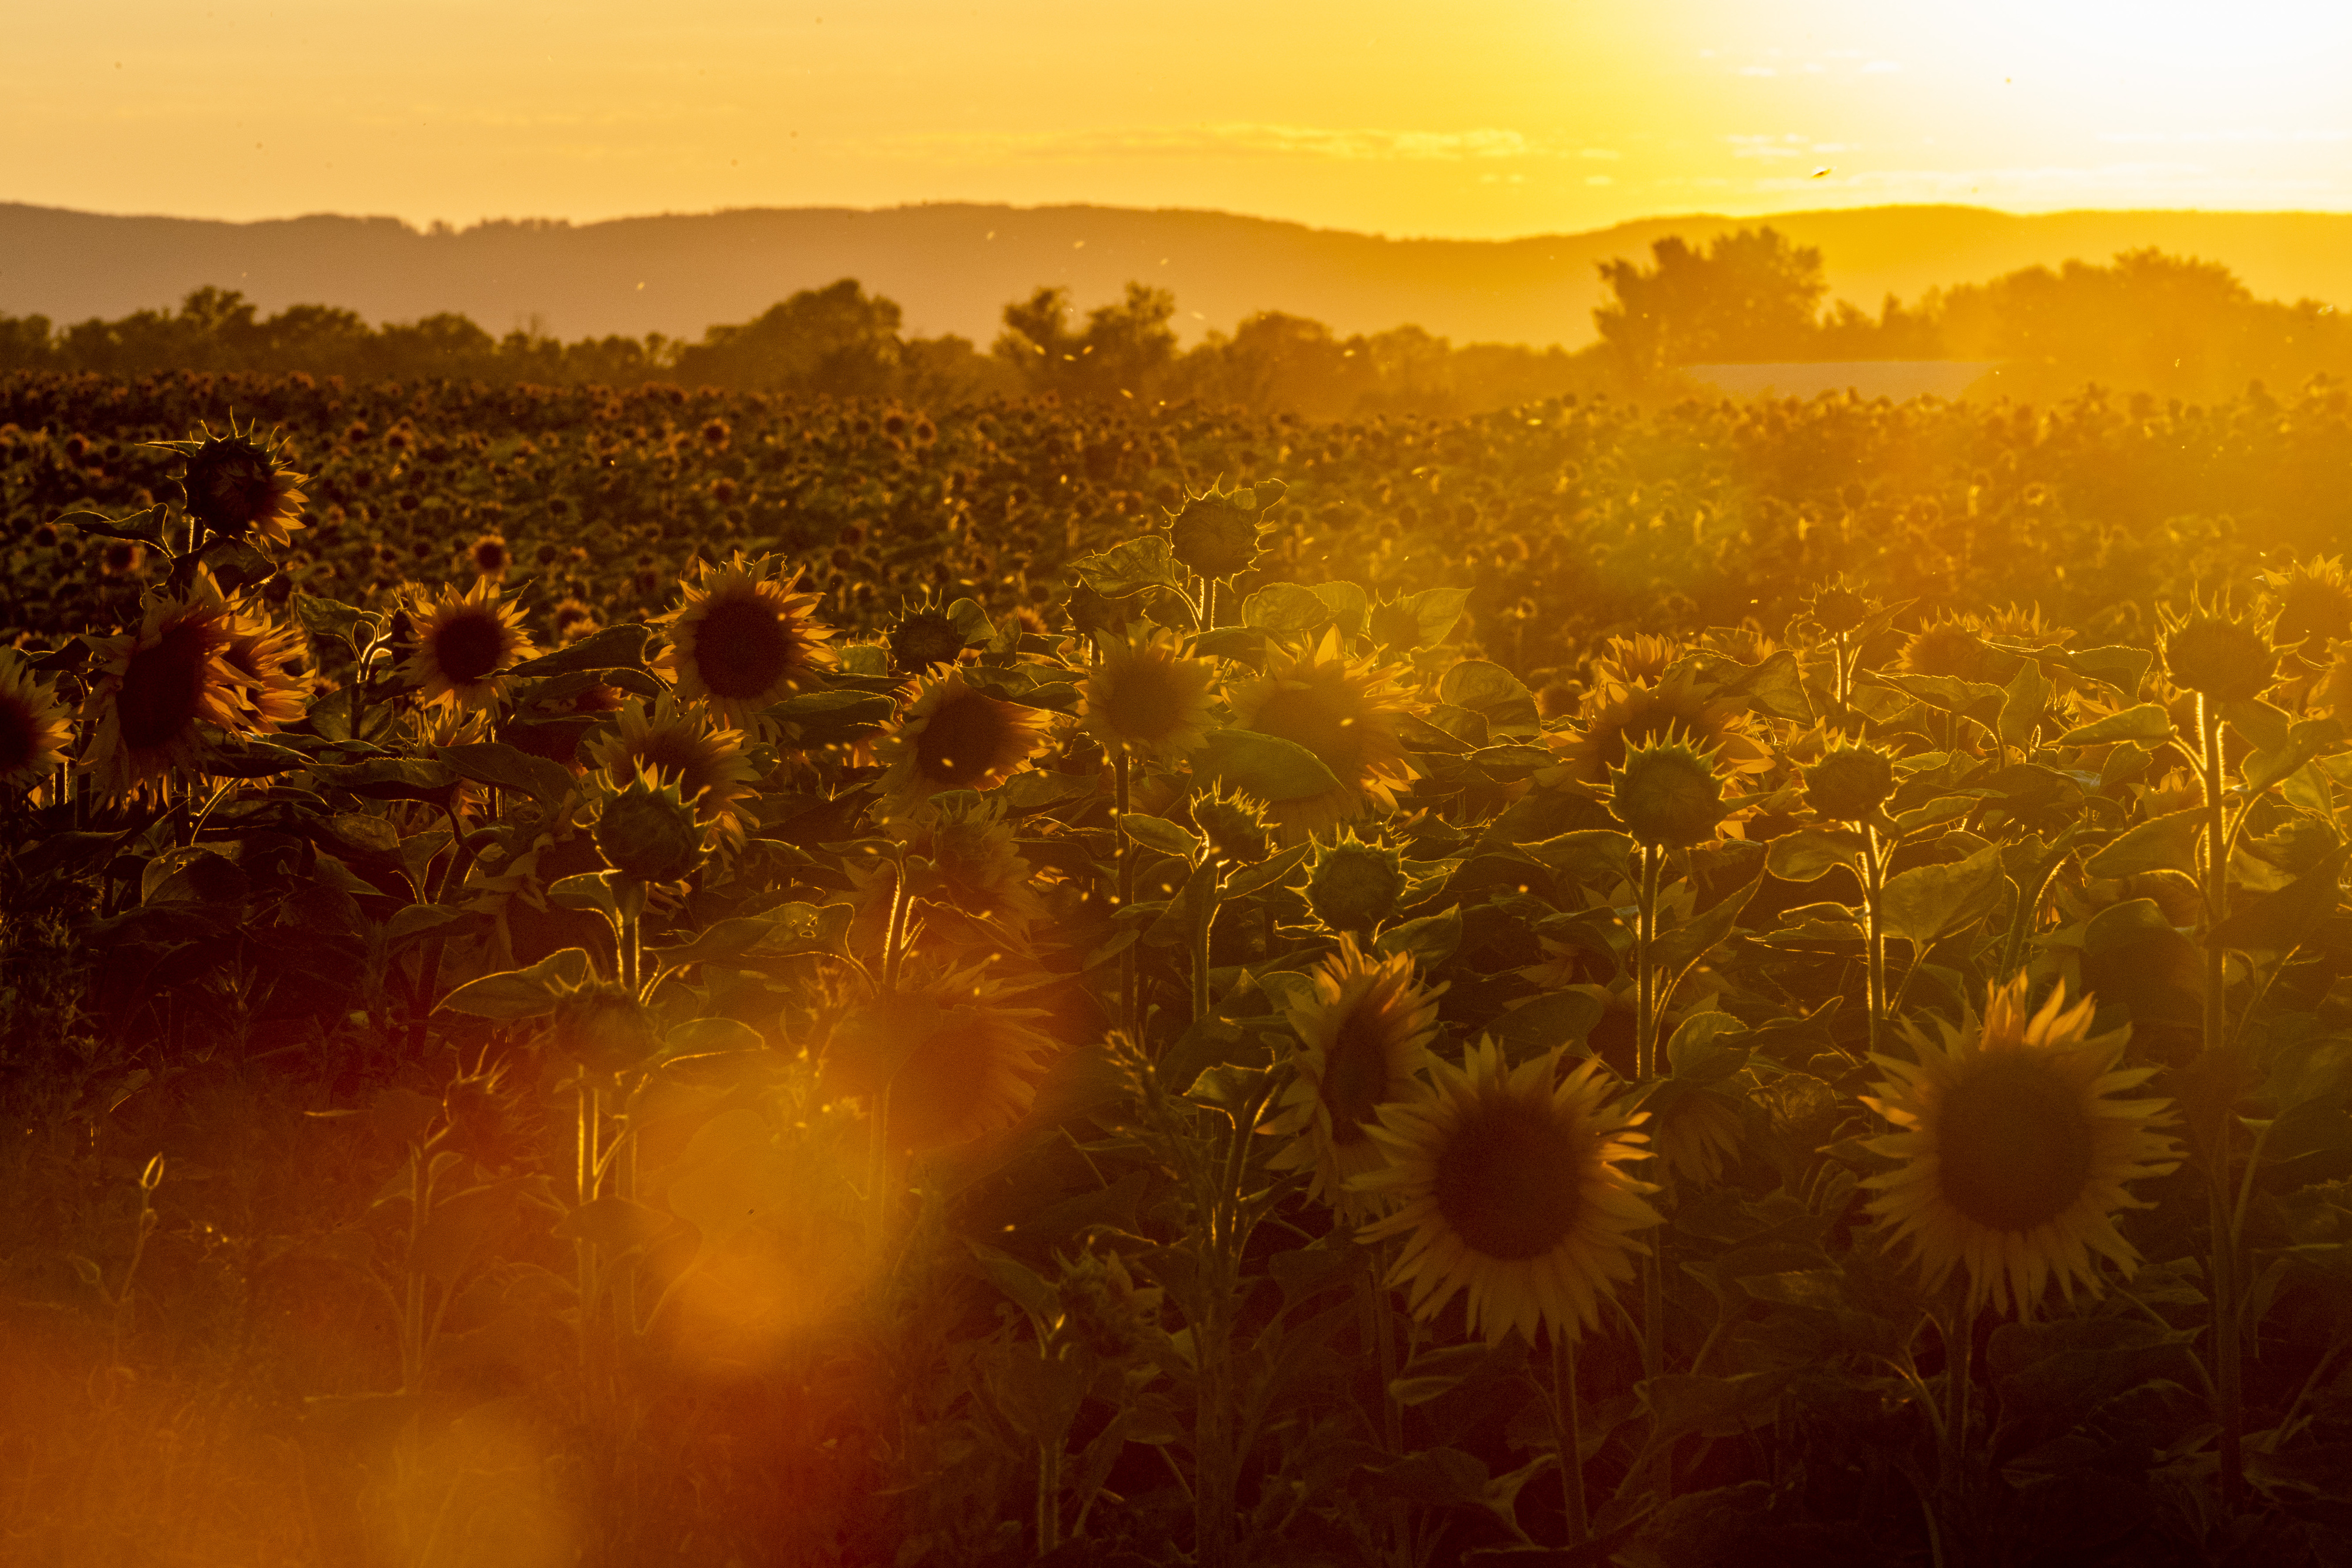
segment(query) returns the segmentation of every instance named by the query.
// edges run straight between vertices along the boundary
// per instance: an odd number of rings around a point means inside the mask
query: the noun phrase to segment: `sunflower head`
[[[1211,719],[1210,694],[1216,681],[1213,662],[1181,657],[1181,640],[1164,629],[1152,627],[1140,636],[1097,636],[1096,659],[1084,685],[1083,724],[1107,748],[1123,745],[1168,758],[1179,757],[1202,745]]]
[[[1598,788],[1623,765],[1630,750],[1680,736],[1712,758],[1717,768],[1743,773],[1760,772],[1770,766],[1770,753],[1753,737],[1746,714],[1703,685],[1689,665],[1672,670],[1658,685],[1600,683],[1585,698],[1586,715],[1581,729],[1559,731],[1546,740],[1560,755],[1570,776],[1586,787]]]
[[[683,705],[666,693],[648,709],[642,697],[631,697],[618,706],[614,729],[589,744],[589,755],[614,787],[624,787],[642,771],[661,783],[675,785],[699,821],[716,827],[729,841],[740,842],[745,831],[740,813],[743,801],[753,793],[754,768],[743,750],[741,732],[715,726],[705,714]]]
[[[703,703],[726,722],[739,728],[751,728],[763,709],[800,690],[818,685],[837,662],[829,643],[835,630],[812,617],[818,595],[798,591],[772,556],[747,560],[739,552],[722,568],[702,560],[683,588],[684,603],[670,617],[673,643],[656,664],[671,677],[680,697]]]
[[[659,1037],[654,1018],[627,987],[615,982],[592,980],[559,998],[551,1019],[550,1038],[558,1052],[595,1072],[610,1073],[634,1067],[654,1052]]]
[[[209,534],[237,539],[258,538],[281,547],[289,541],[290,531],[301,528],[300,511],[307,499],[300,487],[306,477],[283,466],[274,444],[233,426],[226,434],[166,444],[184,455],[181,484],[188,514]]]
[[[1958,679],[1980,684],[2004,684],[2015,674],[2020,659],[1992,647],[1984,640],[1979,624],[1972,618],[1942,615],[1908,637],[1899,662],[1902,669],[1910,674]]]
[[[1687,650],[1675,639],[1642,633],[1630,638],[1612,636],[1607,639],[1607,653],[1594,660],[1595,682],[1621,687],[1657,685]]]
[[[2166,665],[2176,684],[2219,702],[2243,701],[2260,695],[2273,681],[2277,657],[2270,641],[2250,618],[2230,614],[2222,606],[2196,603],[2186,616],[2166,621],[2163,648]]]
[[[962,629],[940,608],[929,602],[905,608],[884,636],[894,669],[901,674],[923,675],[938,665],[957,664],[968,644]]]
[[[1378,1107],[1418,1092],[1421,1074],[1433,1063],[1427,1047],[1439,1030],[1435,1007],[1444,988],[1418,985],[1410,956],[1401,954],[1383,959],[1368,955],[1349,936],[1342,936],[1339,951],[1318,967],[1312,998],[1293,1002],[1286,1012],[1297,1039],[1291,1060],[1294,1076],[1267,1123],[1267,1134],[1292,1140],[1270,1163],[1275,1169],[1310,1169],[1310,1195],[1352,1219],[1369,1216],[1374,1204],[1347,1186],[1349,1178],[1381,1166],[1384,1157],[1370,1134]]]
[[[240,715],[246,727],[267,734],[300,720],[305,711],[304,650],[300,634],[289,627],[280,626],[257,612],[236,614],[229,622],[230,636],[221,656],[226,666],[244,688],[239,697]]]
[[[1252,487],[1188,496],[1170,522],[1169,541],[1173,557],[1191,570],[1212,580],[1229,580],[1256,565],[1267,528],[1259,493]]]
[[[1681,847],[1712,837],[1724,814],[1721,781],[1707,759],[1685,743],[1671,737],[1628,750],[1623,766],[1612,771],[1612,813],[1638,841],[1654,846]]]
[[[1878,606],[1861,591],[1847,584],[1842,575],[1817,588],[1805,601],[1801,609],[1800,619],[1831,636],[1850,633],[1858,630],[1869,621]]]
[[[1335,626],[1314,648],[1296,655],[1271,652],[1263,676],[1240,683],[1228,693],[1238,726],[1290,741],[1315,754],[1337,781],[1322,794],[1269,803],[1268,814],[1288,841],[1296,841],[1363,812],[1372,805],[1392,810],[1396,792],[1415,776],[1397,731],[1397,716],[1410,709],[1410,698],[1396,685],[1394,670],[1375,668],[1370,658],[1349,658]]]
[[[1353,1178],[1353,1189],[1390,1202],[1390,1213],[1359,1232],[1360,1239],[1403,1239],[1388,1282],[1406,1289],[1416,1317],[1433,1317],[1456,1292],[1466,1291],[1470,1328],[1496,1343],[1516,1330],[1532,1343],[1539,1325],[1554,1335],[1577,1336],[1599,1321],[1601,1299],[1633,1275],[1633,1257],[1644,1250],[1633,1233],[1660,1221],[1643,1196],[1655,1188],[1625,1174],[1622,1166],[1643,1155],[1644,1135],[1633,1130],[1644,1116],[1613,1097],[1599,1063],[1589,1059],[1563,1076],[1558,1050],[1510,1068],[1490,1038],[1472,1048],[1463,1069],[1437,1061],[1429,1092],[1382,1106],[1371,1137],[1386,1151],[1389,1163]]]
[[[824,1079],[833,1090],[886,1105],[886,1134],[896,1148],[919,1152],[960,1145],[1012,1127],[1028,1110],[1055,1041],[1034,1026],[1041,1012],[1005,1005],[995,988],[965,973],[945,971],[862,1004],[835,1023],[824,1051]]]
[[[2095,1253],[2130,1273],[2138,1257],[2113,1225],[2116,1211],[2137,1205],[2125,1184],[2176,1169],[2179,1150],[2152,1125],[2166,1117],[2169,1103],[2151,1097],[2114,1097],[2145,1082],[2155,1069],[2116,1070],[2128,1030],[2091,1037],[2092,1000],[2066,1007],[2063,988],[2033,1010],[2023,975],[1992,992],[1984,1017],[1940,1028],[1941,1040],[1906,1026],[1916,1061],[1873,1057],[1887,1077],[1864,1102],[1898,1129],[1866,1146],[1900,1163],[1897,1169],[1865,1181],[1879,1191],[1869,1210],[1913,1250],[1933,1289],[1957,1267],[1966,1270],[1971,1309],[1986,1301],[2029,1315],[2053,1279],[2069,1301],[2077,1286],[2098,1290]]]
[[[704,828],[675,783],[664,783],[643,772],[601,801],[593,830],[594,842],[609,865],[625,875],[646,883],[675,883],[688,876],[700,864],[705,848]]]
[[[513,561],[506,541],[500,534],[486,533],[476,538],[467,550],[467,560],[478,576],[489,578],[502,578]]]
[[[1000,804],[969,791],[948,791],[932,798],[936,810],[931,821],[914,834],[910,867],[920,867],[916,886],[920,895],[969,915],[988,916],[1021,928],[1044,914],[1044,906],[1030,883],[1034,867],[1019,852],[1017,838]]]
[[[57,700],[52,687],[37,679],[25,660],[12,649],[0,649],[0,789],[28,789],[50,775],[65,760],[71,736],[70,716]]]
[[[419,684],[423,699],[428,706],[445,706],[468,710],[494,710],[505,700],[510,668],[535,656],[537,651],[522,629],[520,606],[504,600],[497,581],[485,576],[464,592],[445,588],[436,598],[415,597],[410,611],[417,630],[415,648],[406,663],[406,674]]]
[[[1654,1147],[1677,1179],[1706,1186],[1719,1180],[1726,1160],[1738,1154],[1744,1133],[1739,1105],[1717,1088],[1669,1078],[1654,1085],[1642,1103],[1651,1116],[1649,1127]]]
[[[1394,847],[1365,844],[1349,834],[1317,851],[1307,886],[1308,902],[1318,918],[1335,932],[1370,933],[1392,915],[1407,883],[1398,851]]]
[[[1192,808],[1194,822],[1208,841],[1213,852],[1230,867],[1260,863],[1272,853],[1264,804],[1239,791],[1229,792],[1220,788],[1194,798]]]
[[[2297,564],[2273,580],[2270,587],[2275,612],[2271,637],[2279,644],[2292,646],[2319,642],[2352,640],[2352,584],[2347,582],[2341,558],[2321,558]]]
[[[892,730],[876,742],[876,755],[887,765],[882,780],[884,815],[896,819],[919,818],[932,797],[945,790],[985,790],[1003,782],[1046,742],[1047,719],[1040,711],[995,698],[967,684],[961,673],[950,673],[923,681],[912,705]]]
[[[163,784],[195,762],[203,747],[199,722],[236,731],[243,719],[237,700],[241,683],[223,657],[231,643],[235,616],[208,575],[199,570],[184,596],[150,596],[139,631],[100,642],[102,673],[85,704],[83,716],[97,724],[88,760],[108,791],[119,797],[150,782]]]
[[[1891,754],[1873,746],[1846,744],[1831,748],[1803,772],[1807,800],[1822,818],[1837,821],[1858,821],[1870,818],[1894,793],[1895,785]]]

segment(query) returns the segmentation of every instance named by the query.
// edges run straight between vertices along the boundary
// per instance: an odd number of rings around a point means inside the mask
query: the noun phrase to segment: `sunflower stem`
[[[1864,852],[1866,943],[1866,987],[1868,1009],[1867,1050],[1874,1054],[1881,1051],[1888,1011],[1885,934],[1884,926],[1884,898],[1887,855],[1875,826],[1866,821],[1862,824],[1865,839]]]
[[[1209,891],[1192,956],[1192,1020],[1197,1024],[1209,1019],[1212,1007],[1211,967],[1211,939],[1222,890],[1222,881],[1213,858],[1204,856],[1194,874],[1210,877]]]
[[[1556,1449],[1561,1472],[1568,1531],[1568,1544],[1572,1548],[1587,1542],[1590,1533],[1586,1495],[1580,1460],[1580,1431],[1575,1350],[1557,1324],[1549,1328],[1556,1412]]]
[[[1131,1037],[1136,1036],[1136,973],[1134,943],[1119,953],[1119,1016],[1122,1026]],[[1117,845],[1118,886],[1118,909],[1124,911],[1133,901],[1135,872],[1135,849],[1122,825],[1118,831]],[[1114,750],[1115,801],[1118,817],[1122,821],[1130,810],[1130,759],[1125,742],[1120,742]]]
[[[1647,1082],[1655,1076],[1661,1004],[1655,962],[1656,923],[1664,856],[1663,848],[1644,842],[1639,846],[1639,879],[1635,961],[1637,1009],[1634,1073],[1637,1082]]]
[[[2234,1509],[2243,1492],[2242,1328],[2238,1282],[2237,1230],[2230,1182],[2233,1085],[2226,1077],[2213,1091],[2221,1099],[2220,1113],[2212,1118],[2207,1157],[2216,1421],[2220,1428],[2221,1482],[2225,1501]],[[2200,693],[2196,715],[2200,734],[2206,817],[2202,873],[2204,910],[2208,933],[2201,1048],[2207,1057],[2227,1049],[2226,950],[2211,943],[2210,935],[2227,916],[2229,839],[2223,788],[2222,720],[2211,697]]]
[[[894,994],[898,988],[903,959],[908,903],[906,867],[902,857],[894,862],[894,879],[892,897],[886,923],[883,988],[884,994]]]

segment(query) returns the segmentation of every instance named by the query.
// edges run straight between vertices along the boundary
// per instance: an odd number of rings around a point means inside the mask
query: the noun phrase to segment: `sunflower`
[[[417,643],[403,673],[419,684],[426,706],[449,706],[467,709],[495,709],[504,698],[508,682],[503,673],[538,652],[520,627],[521,612],[519,605],[503,601],[497,581],[485,576],[463,592],[445,588],[437,598],[415,597],[411,612],[418,624]]]
[[[1270,651],[1265,675],[1241,683],[1229,695],[1239,727],[1295,742],[1316,755],[1336,778],[1337,787],[1322,794],[1268,803],[1267,816],[1293,843],[1364,811],[1369,803],[1393,810],[1397,789],[1409,783],[1415,772],[1401,743],[1394,721],[1410,705],[1388,669],[1375,669],[1370,657],[1350,659],[1335,626],[1313,650],[1295,656]]]
[[[1339,952],[1318,967],[1313,999],[1292,1003],[1286,1013],[1297,1038],[1291,1057],[1294,1075],[1265,1130],[1293,1140],[1268,1162],[1272,1169],[1310,1169],[1309,1195],[1350,1221],[1370,1218],[1376,1207],[1370,1197],[1349,1189],[1349,1178],[1383,1166],[1387,1158],[1370,1134],[1378,1107],[1420,1091],[1419,1075],[1433,1061],[1427,1047],[1437,1032],[1436,1000],[1445,988],[1417,985],[1410,955],[1378,959],[1362,952],[1351,937],[1342,936]]]
[[[71,737],[70,716],[47,685],[37,680],[26,662],[13,650],[0,648],[0,789],[30,789],[64,763]]]
[[[1608,653],[1594,658],[1593,666],[1596,682],[1618,686],[1655,685],[1686,650],[1673,638],[1639,633],[1631,638],[1612,636],[1607,639]]]
[[[1738,1103],[1717,1089],[1668,1078],[1655,1084],[1642,1103],[1652,1117],[1653,1141],[1657,1153],[1677,1179],[1703,1184],[1718,1181],[1727,1158],[1738,1155],[1742,1144],[1743,1122]]]
[[[2023,975],[1991,993],[1984,1019],[1941,1026],[1941,1044],[1906,1025],[1917,1062],[1874,1055],[1889,1077],[1864,1102],[1899,1129],[1864,1145],[1902,1164],[1864,1184],[1881,1190],[1868,1208],[1914,1251],[1932,1290],[1958,1265],[1966,1268],[1970,1311],[1986,1301],[2029,1316],[2053,1276],[2069,1301],[2077,1283],[2096,1291],[2095,1251],[2130,1273],[2139,1259],[2111,1221],[2116,1209],[2138,1206],[2124,1184],[2175,1170],[2179,1150],[2149,1124],[2165,1117],[2170,1103],[2155,1097],[2109,1098],[2146,1082],[2156,1069],[2116,1069],[2129,1030],[2088,1038],[2094,1008],[2088,997],[2068,1009],[2062,989],[2030,1015]]]
[[[1034,868],[1019,852],[1017,838],[1000,804],[963,790],[942,799],[937,816],[912,837],[910,865],[916,868],[915,891],[929,903],[950,907],[964,915],[989,917],[1018,931],[1043,916],[1045,908],[1030,883]]]
[[[1719,772],[1759,774],[1771,767],[1770,752],[1752,737],[1746,716],[1732,704],[1716,699],[1687,665],[1654,685],[1601,684],[1587,696],[1584,727],[1547,736],[1547,744],[1561,755],[1569,779],[1594,789],[1608,783],[1612,770],[1623,768],[1629,749],[1679,737],[1709,759]]]
[[[1002,783],[1045,742],[1046,717],[1042,712],[992,697],[968,685],[961,673],[951,673],[923,681],[913,704],[893,729],[875,742],[876,756],[887,766],[882,780],[884,816],[911,819],[940,790],[982,790]]]
[[[300,720],[307,709],[307,689],[300,671],[304,650],[299,633],[291,628],[278,625],[261,613],[239,613],[229,622],[229,640],[222,653],[223,662],[244,687],[238,702],[246,727],[258,732],[272,732]]]
[[[1181,641],[1168,630],[1152,627],[1145,636],[1097,635],[1097,658],[1084,682],[1083,726],[1108,747],[1122,745],[1173,758],[1202,747],[1211,720],[1210,692],[1216,677],[1213,662],[1181,657]]]
[[[964,630],[933,601],[905,607],[885,635],[884,642],[888,650],[893,669],[899,674],[921,676],[939,665],[960,663],[968,644]]]
[[[614,785],[624,785],[642,770],[665,782],[676,784],[701,823],[716,830],[724,842],[739,845],[744,841],[743,802],[754,794],[755,771],[741,745],[742,732],[718,727],[667,693],[657,699],[649,713],[642,697],[630,697],[618,710],[615,727],[588,744],[589,756]]]
[[[963,1145],[1015,1124],[1029,1109],[1054,1040],[1033,1026],[1044,1011],[1004,1006],[996,986],[975,981],[971,971],[947,971],[922,984],[876,998],[853,1010],[835,1026],[824,1054],[824,1080],[838,1092],[876,1098],[887,1092],[887,1137],[899,1150],[924,1151]]]
[[[2258,696],[2272,685],[2276,674],[2277,656],[2270,639],[2251,618],[2233,615],[2223,604],[2193,602],[2186,616],[2161,616],[2163,656],[2168,673],[2179,687],[2201,694],[2218,702],[2242,701]]]
[[[1643,1155],[1644,1135],[1632,1130],[1644,1113],[1624,1112],[1598,1062],[1588,1059],[1563,1079],[1558,1049],[1510,1069],[1490,1037],[1471,1049],[1464,1068],[1435,1061],[1429,1092],[1381,1107],[1370,1136],[1386,1149],[1390,1164],[1352,1179],[1353,1189],[1394,1203],[1393,1211],[1359,1232],[1360,1240],[1405,1238],[1387,1283],[1408,1291],[1413,1314],[1426,1320],[1465,1288],[1470,1330],[1497,1343],[1515,1328],[1531,1343],[1538,1324],[1573,1336],[1598,1321],[1601,1295],[1633,1277],[1633,1256],[1647,1250],[1632,1234],[1661,1220],[1642,1195],[1657,1189],[1621,1169]]]
[[[1187,497],[1170,523],[1168,535],[1173,558],[1192,571],[1213,580],[1230,580],[1253,567],[1260,557],[1267,528],[1255,489],[1213,490]]]
[[[235,731],[241,722],[237,700],[241,682],[223,658],[233,636],[234,616],[208,575],[198,571],[185,597],[150,597],[138,632],[93,642],[103,661],[100,676],[84,705],[82,716],[96,726],[87,761],[109,794],[120,797],[152,780],[167,786],[173,774],[193,766],[201,753],[200,720]]]
[[[703,702],[728,723],[749,729],[765,707],[820,681],[837,661],[827,644],[835,630],[810,616],[819,596],[797,591],[797,580],[781,576],[781,563],[769,555],[748,560],[739,551],[723,568],[699,561],[695,579],[682,585],[684,603],[669,617],[674,643],[655,664],[669,674],[680,697]]]
[[[234,538],[256,538],[282,548],[290,542],[290,532],[304,526],[299,514],[308,498],[300,487],[307,477],[284,467],[273,445],[233,426],[227,434],[189,441],[157,444],[183,453],[185,461],[181,483],[188,513],[210,534]]]
[[[2341,558],[2321,558],[2299,563],[2271,584],[2276,609],[2272,636],[2275,643],[2292,645],[2352,639],[2352,583],[2347,583]]]

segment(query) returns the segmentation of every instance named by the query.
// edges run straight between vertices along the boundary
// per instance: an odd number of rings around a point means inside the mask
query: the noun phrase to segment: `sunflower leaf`
[[[1867,845],[1862,835],[1849,829],[1813,827],[1802,828],[1770,840],[1767,853],[1767,866],[1773,876],[1792,883],[1812,882],[1840,866],[1852,867]]]
[[[1431,588],[1406,597],[1401,602],[1414,617],[1419,627],[1415,646],[1427,648],[1442,644],[1458,622],[1467,600],[1469,591],[1459,588]]]
[[[1297,635],[1319,631],[1334,619],[1333,608],[1314,591],[1293,582],[1270,583],[1248,596],[1242,608],[1242,624],[1267,632]]]
[[[2115,742],[2132,741],[2157,744],[2172,738],[2171,718],[2162,705],[2143,704],[2066,731],[2054,743],[2062,747],[2084,747]]]
[[[1922,952],[1934,942],[1983,918],[1997,906],[2005,880],[1998,844],[1990,844],[1959,862],[1917,866],[1889,880],[1881,892],[1881,922],[1887,935],[1909,939],[1916,952]]]
[[[1143,847],[1191,862],[1198,858],[1202,848],[1202,840],[1175,823],[1146,813],[1131,812],[1120,816],[1119,824],[1126,836]]]
[[[2084,868],[2090,876],[2103,878],[2123,877],[2156,870],[2174,870],[2194,874],[2197,869],[2196,843],[2206,816],[2202,807],[2190,807],[2141,822],[2088,858]]]
[[[1108,598],[1118,598],[1148,587],[1182,588],[1186,574],[1174,563],[1168,538],[1155,534],[1130,539],[1104,551],[1078,558],[1069,567],[1087,588]]]
[[[1329,768],[1313,752],[1293,741],[1258,732],[1236,728],[1210,729],[1200,756],[1200,771],[1234,788],[1274,804],[1338,791],[1342,787]]]
[[[2207,946],[2237,951],[2286,953],[2300,947],[2336,909],[2342,874],[2352,845],[2339,845],[2286,886],[2246,901],[2212,929],[2206,937]]]
[[[482,976],[451,991],[440,1003],[444,1009],[501,1022],[542,1015],[553,1010],[559,996],[584,982],[590,971],[589,954],[583,948],[562,949],[529,967]]]
[[[1352,637],[1362,635],[1369,609],[1369,600],[1363,588],[1354,582],[1343,580],[1333,580],[1312,585],[1309,590],[1328,607],[1331,619],[1336,621],[1344,634]]]
[[[1524,684],[1501,665],[1484,660],[1464,660],[1449,667],[1439,682],[1438,695],[1442,704],[1476,713],[1485,719],[1488,737],[1534,739],[1540,732],[1540,718],[1533,696]]]
[[[633,623],[607,627],[566,647],[518,664],[509,674],[525,679],[583,670],[633,667],[641,664],[648,627]]]
[[[435,756],[457,777],[526,795],[551,815],[573,788],[570,771],[559,764],[502,743],[489,742],[436,747]]]

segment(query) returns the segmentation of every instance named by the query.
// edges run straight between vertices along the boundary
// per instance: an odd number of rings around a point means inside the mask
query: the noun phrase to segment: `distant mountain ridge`
[[[1736,218],[1707,214],[1650,218],[1591,232],[1504,240],[1398,239],[1202,210],[934,204],[868,211],[842,208],[748,209],[583,223],[530,220],[419,230],[394,219],[319,215],[255,222],[110,215],[0,202],[0,315],[44,315],[58,325],[172,304],[206,283],[240,290],[268,313],[299,302],[344,306],[378,323],[457,310],[497,334],[525,324],[562,338],[655,332],[696,339],[711,323],[744,321],[793,292],[849,276],[900,303],[909,333],[959,333],[986,346],[1004,304],[1042,284],[1067,284],[1080,308],[1112,299],[1130,278],[1172,289],[1187,340],[1267,308],[1316,318],[1346,335],[1412,323],[1455,340],[1580,346],[1594,338],[1590,311],[1602,296],[1595,264],[1621,256],[1645,258],[1652,241],[1674,233],[1697,243],[1725,230],[1767,224],[1823,252],[1833,294],[1875,311],[1880,299],[2074,258],[2103,262],[2123,250],[2151,246],[2225,263],[2260,297],[2352,301],[2352,214],[2164,211],[2012,214],[1964,206],[1875,207]]]

